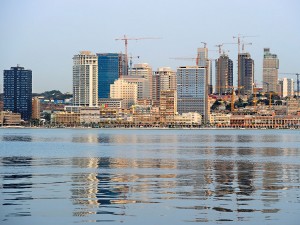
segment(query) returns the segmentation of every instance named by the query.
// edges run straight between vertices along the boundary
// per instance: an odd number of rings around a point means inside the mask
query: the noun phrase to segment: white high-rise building
[[[110,87],[110,98],[115,99],[123,99],[123,107],[128,109],[129,108],[137,102],[138,90],[138,86],[136,83],[132,83],[125,80],[121,78],[120,78],[113,83],[115,84],[111,84]]]
[[[205,48],[198,48],[197,51],[197,66],[201,67],[206,69],[206,76],[208,87],[208,93],[211,94],[212,92],[212,62],[209,58],[208,60],[208,48],[204,47]]]
[[[293,79],[285,78],[283,78],[279,80],[279,89],[280,89],[278,94],[282,96],[280,97],[290,97],[294,95],[294,83]]]
[[[77,106],[90,106],[90,107],[98,105],[98,63],[97,56],[93,54],[89,51],[81,51],[79,55],[74,55],[73,60],[73,104]]]

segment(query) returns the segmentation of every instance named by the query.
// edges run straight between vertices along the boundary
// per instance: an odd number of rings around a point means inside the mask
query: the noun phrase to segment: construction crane
[[[195,61],[197,66],[198,64],[198,62],[199,58],[197,57],[173,57],[175,58],[171,58],[169,59],[180,60],[186,60]],[[207,58],[205,59],[210,61],[217,60],[212,58],[211,58]]]
[[[215,47],[218,47],[219,51],[220,56],[222,52],[221,46],[222,48],[223,44],[217,44],[219,45],[215,45]]]
[[[267,86],[267,93],[269,93],[269,107],[271,107],[272,96],[272,92],[269,91],[269,85],[271,85],[267,82],[262,82],[265,83]]]
[[[224,45],[233,44],[237,44],[235,43],[223,43],[221,44],[215,45],[215,47],[218,47],[219,51],[220,56],[222,52],[222,46]],[[223,54],[225,54],[225,52],[223,49]],[[229,51],[228,50],[228,52],[229,52]]]
[[[298,73],[280,73],[278,74],[291,75],[296,75],[297,77],[297,99],[299,96],[299,84],[300,86],[299,76],[300,74]]]
[[[240,51],[241,39],[248,37],[257,37],[257,35],[244,35],[238,34],[237,36],[233,36],[233,39],[237,38],[237,43],[235,44],[238,44],[238,53],[240,53]]]
[[[129,61],[130,63],[129,62],[130,68],[130,73],[132,69],[132,63],[133,65],[132,59],[135,58],[139,59],[141,57],[139,56],[132,56],[131,53],[129,57],[127,57],[131,60]]]
[[[196,61],[199,59],[196,57],[173,57],[175,58],[171,58],[169,59],[180,60],[187,60]]]
[[[248,45],[252,45],[252,43],[248,43],[244,42],[242,44],[242,52],[244,52],[245,47],[243,46]]]
[[[206,48],[207,44],[206,42],[200,42],[204,44],[204,48]]]
[[[128,41],[131,40],[137,40],[135,41],[139,40],[152,39],[159,39],[161,38],[151,37],[133,38],[128,38],[125,34],[124,37],[114,39],[116,40],[120,40],[124,41],[125,45],[125,54],[127,58],[128,56]]]
[[[253,98],[254,106],[254,107],[256,111],[257,103],[257,93],[260,88],[261,90],[261,87],[257,87],[257,83],[255,83],[257,82],[253,83],[253,90],[254,100]]]
[[[214,88],[222,88],[231,89],[231,112],[235,111],[234,110],[234,104],[235,100],[234,96],[236,95],[234,95],[235,91],[234,90],[235,88],[240,89],[244,87],[242,86],[217,86]]]

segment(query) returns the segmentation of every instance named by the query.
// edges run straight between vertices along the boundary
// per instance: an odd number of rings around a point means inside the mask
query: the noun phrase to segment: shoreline
[[[66,129],[91,130],[89,129],[98,130],[300,130],[300,126],[299,128],[292,127],[288,128],[267,128],[263,127],[257,128],[246,128],[242,127],[238,128],[234,127],[180,127],[150,127],[95,127],[97,128],[89,127],[37,127],[17,126],[1,126],[0,129]]]

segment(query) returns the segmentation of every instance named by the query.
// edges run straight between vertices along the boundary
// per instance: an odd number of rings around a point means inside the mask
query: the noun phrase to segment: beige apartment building
[[[1,111],[0,114],[0,126],[17,126],[21,124],[21,114],[19,113],[14,113],[10,111]]]
[[[152,92],[152,98],[154,102],[154,105],[159,105],[161,91],[172,90],[177,90],[176,72],[174,71],[169,67],[159,67],[158,70],[153,73]]]
[[[161,122],[164,122],[173,121],[174,117],[174,116],[177,112],[177,91],[175,90],[162,90],[160,94],[160,118]]]
[[[39,120],[40,118],[40,99],[38,97],[34,97],[32,100],[32,119],[36,119]]]
[[[80,113],[70,112],[66,112],[67,111],[63,112],[59,112],[52,114],[51,121],[53,123],[57,125],[71,126],[75,126],[80,124]]]
[[[278,75],[279,63],[279,59],[278,59],[276,54],[274,54],[270,53],[270,48],[264,48],[263,68],[263,88],[264,92],[277,92]]]
[[[152,79],[153,75],[152,74],[152,70],[151,66],[147,63],[140,63],[138,64],[134,64],[133,68],[130,69],[129,74],[130,77],[135,77],[144,78],[148,81],[145,83],[148,83],[149,87],[144,91],[144,96],[150,96],[146,98],[151,98],[152,94]],[[125,75],[124,78],[126,77]]]
[[[121,78],[117,80],[114,82],[115,83],[110,85],[110,98],[115,99],[123,99],[123,107],[127,109],[136,104],[137,100],[138,92],[138,85],[135,83],[131,83]]]

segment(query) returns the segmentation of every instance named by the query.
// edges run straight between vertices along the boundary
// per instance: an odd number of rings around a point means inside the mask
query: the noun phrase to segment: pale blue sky
[[[162,66],[171,66],[175,71],[178,66],[187,65],[192,65],[193,61],[182,61],[169,59],[173,57],[195,57],[197,48],[202,46],[201,41],[208,42],[208,49],[217,50],[215,45],[225,42],[233,42],[232,36],[239,34],[248,35],[258,35],[258,37],[244,39],[248,42],[252,42],[253,46],[245,46],[255,61],[255,80],[260,84],[262,79],[262,69],[263,47],[270,47],[272,53],[277,54],[280,60],[280,72],[300,72],[299,54],[300,46],[300,1],[295,0],[173,0],[56,0],[0,0],[0,67],[2,71],[18,64],[33,71],[33,92],[40,92],[48,90],[57,89],[63,92],[72,91],[72,56],[82,50],[89,50],[95,53],[108,52],[124,52],[124,42],[113,40],[125,34],[129,37],[159,37],[163,39],[153,40],[129,41],[128,50],[134,56],[141,56],[134,63],[148,62],[154,70]],[[237,45],[226,45],[225,49],[230,50],[229,55],[234,61],[234,78],[236,81],[236,67]],[[210,58],[218,58],[218,52],[209,51]],[[1,74],[0,84],[2,89],[3,79],[3,74]]]

